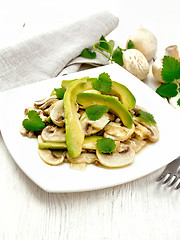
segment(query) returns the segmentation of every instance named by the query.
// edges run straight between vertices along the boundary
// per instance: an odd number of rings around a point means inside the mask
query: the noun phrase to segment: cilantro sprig
[[[180,87],[179,89],[180,83],[180,62],[176,59],[172,57],[168,56],[164,56],[163,61],[163,66],[161,71],[161,75],[164,82],[161,86],[156,89],[156,92],[162,97],[168,98],[175,97],[180,91]],[[177,104],[180,105],[180,99],[178,99]]]
[[[45,124],[42,120],[40,116],[38,115],[37,111],[33,110],[30,110],[28,113],[28,118],[24,119],[22,123],[23,127],[28,130],[33,131],[39,131],[43,129],[44,127],[45,129]]]
[[[105,113],[109,111],[109,107],[104,105],[92,105],[88,107],[87,107],[85,111],[87,116],[88,116],[89,120],[95,121],[101,118]]]
[[[107,153],[112,153],[112,152],[116,147],[116,145],[113,139],[109,138],[101,138],[103,139],[98,139],[96,145],[97,149],[101,152],[106,154]]]
[[[124,65],[123,60],[123,51],[127,51],[125,50],[134,48],[134,44],[133,43],[130,39],[127,45],[127,49],[120,48],[118,45],[114,50],[115,45],[115,41],[113,40],[111,40],[107,41],[103,35],[102,35],[99,41],[96,42],[93,46],[94,51],[91,51],[91,50],[87,48],[83,49],[80,56],[84,57],[85,58],[89,58],[93,59],[96,58],[96,52],[98,52],[103,55],[108,59],[108,61],[114,62],[122,66]]]

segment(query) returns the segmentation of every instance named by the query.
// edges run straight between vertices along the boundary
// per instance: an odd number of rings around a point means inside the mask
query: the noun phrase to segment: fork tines
[[[178,171],[180,166],[180,157],[179,157],[173,161],[174,162],[169,163],[165,169],[162,173],[157,179],[156,181],[162,181],[162,185],[168,184],[166,185],[169,187],[170,187],[174,186],[174,190],[175,188],[176,190],[180,188],[180,171]]]

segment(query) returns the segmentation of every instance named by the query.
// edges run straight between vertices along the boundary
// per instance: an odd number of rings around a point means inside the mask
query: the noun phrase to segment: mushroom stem
[[[178,46],[176,45],[170,45],[172,46],[168,46],[165,50],[165,54],[168,56],[175,57],[173,58],[179,59],[179,55]]]

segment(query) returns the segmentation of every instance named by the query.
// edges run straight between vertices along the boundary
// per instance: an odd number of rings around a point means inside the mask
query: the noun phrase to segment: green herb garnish
[[[143,121],[148,122],[156,124],[156,122],[153,115],[151,113],[144,111],[140,109],[138,109],[138,114],[142,121],[145,120]]]
[[[91,59],[95,59],[96,57],[96,53],[95,52],[88,49],[88,48],[84,48],[86,49],[83,49],[80,55],[81,56],[85,58]]]
[[[105,73],[101,73],[98,78],[93,78],[92,81],[92,87],[96,90],[103,92],[110,92],[111,90],[112,82],[110,77],[109,74],[104,72]]]
[[[56,95],[59,99],[63,99],[65,91],[65,89],[63,88],[54,88],[54,92],[55,90]]]
[[[109,109],[110,108],[104,105],[92,105],[88,107],[87,107],[85,111],[89,119],[90,120],[95,121],[99,119],[107,112],[108,112]]]
[[[44,127],[45,129],[45,124],[42,120],[40,116],[38,115],[37,111],[33,110],[30,110],[28,113],[28,118],[23,120],[22,124],[25,129],[32,131],[39,131],[43,129]]]
[[[127,49],[134,49],[135,48],[134,44],[132,40],[129,40],[127,45]]]
[[[127,49],[123,49],[118,46],[114,49],[115,43],[115,42],[116,41],[112,40],[107,41],[103,35],[102,35],[99,41],[96,42],[93,46],[95,52],[92,51],[92,52],[87,48],[85,48],[82,52],[80,56],[84,57],[85,58],[96,58],[96,54],[95,56],[96,51],[105,56],[109,61],[114,62],[120,65],[121,66],[123,66],[123,51],[125,51],[128,49],[134,48],[134,45],[132,41],[130,39],[127,45]]]
[[[113,139],[108,138],[104,138],[102,139],[98,139],[96,145],[97,148],[100,152],[105,153],[112,153],[112,152],[116,147],[116,145]]]
[[[165,83],[158,87],[156,91],[160,96],[167,98],[175,97],[180,91],[179,85],[180,83],[180,62],[176,59],[172,57],[168,56],[164,56],[163,61],[163,65],[161,73],[162,78]],[[180,101],[179,99],[177,103],[179,106]]]

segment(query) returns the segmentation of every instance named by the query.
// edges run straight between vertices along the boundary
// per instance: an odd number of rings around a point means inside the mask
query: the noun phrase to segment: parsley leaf
[[[95,121],[99,119],[107,112],[108,112],[109,109],[110,108],[104,105],[92,105],[88,107],[87,107],[85,111],[89,119],[90,120],[91,120]]]
[[[162,97],[170,98],[176,96],[178,92],[177,89],[177,84],[173,83],[166,83],[168,84],[164,84],[159,87],[156,89],[156,93],[157,93]]]
[[[45,129],[45,124],[40,117],[37,112],[38,111],[32,110],[31,109],[28,113],[28,118],[24,119],[22,123],[23,127],[28,130],[33,131],[39,131],[43,129],[44,127]]]
[[[81,56],[85,58],[91,59],[95,59],[96,57],[96,53],[94,51],[90,51],[88,48],[84,48],[86,49],[83,49],[80,55]]]
[[[153,115],[147,112],[140,109],[139,108],[138,113],[142,120],[143,120],[154,123],[155,125],[156,123],[156,122]]]
[[[132,40],[129,40],[127,45],[127,49],[134,49],[135,48],[134,44]]]
[[[112,59],[113,61],[121,66],[123,66],[124,62],[123,64],[123,54],[122,49],[118,46],[114,51],[112,55]]]
[[[101,73],[98,78],[93,78],[92,81],[92,87],[97,90],[103,92],[110,92],[111,90],[112,82],[110,76],[109,77],[108,73],[104,73],[106,72],[102,73]]]
[[[116,147],[116,145],[113,139],[107,138],[101,138],[103,139],[98,139],[96,145],[97,148],[100,152],[105,153],[111,153]]]
[[[54,92],[55,90],[56,95],[59,99],[63,99],[65,91],[65,89],[63,88],[54,88]]]
[[[180,62],[176,59],[172,57],[168,56],[164,56],[163,61],[163,67],[161,72],[162,78],[165,81],[163,82],[169,83],[173,82],[175,79],[179,79],[180,77]]]

